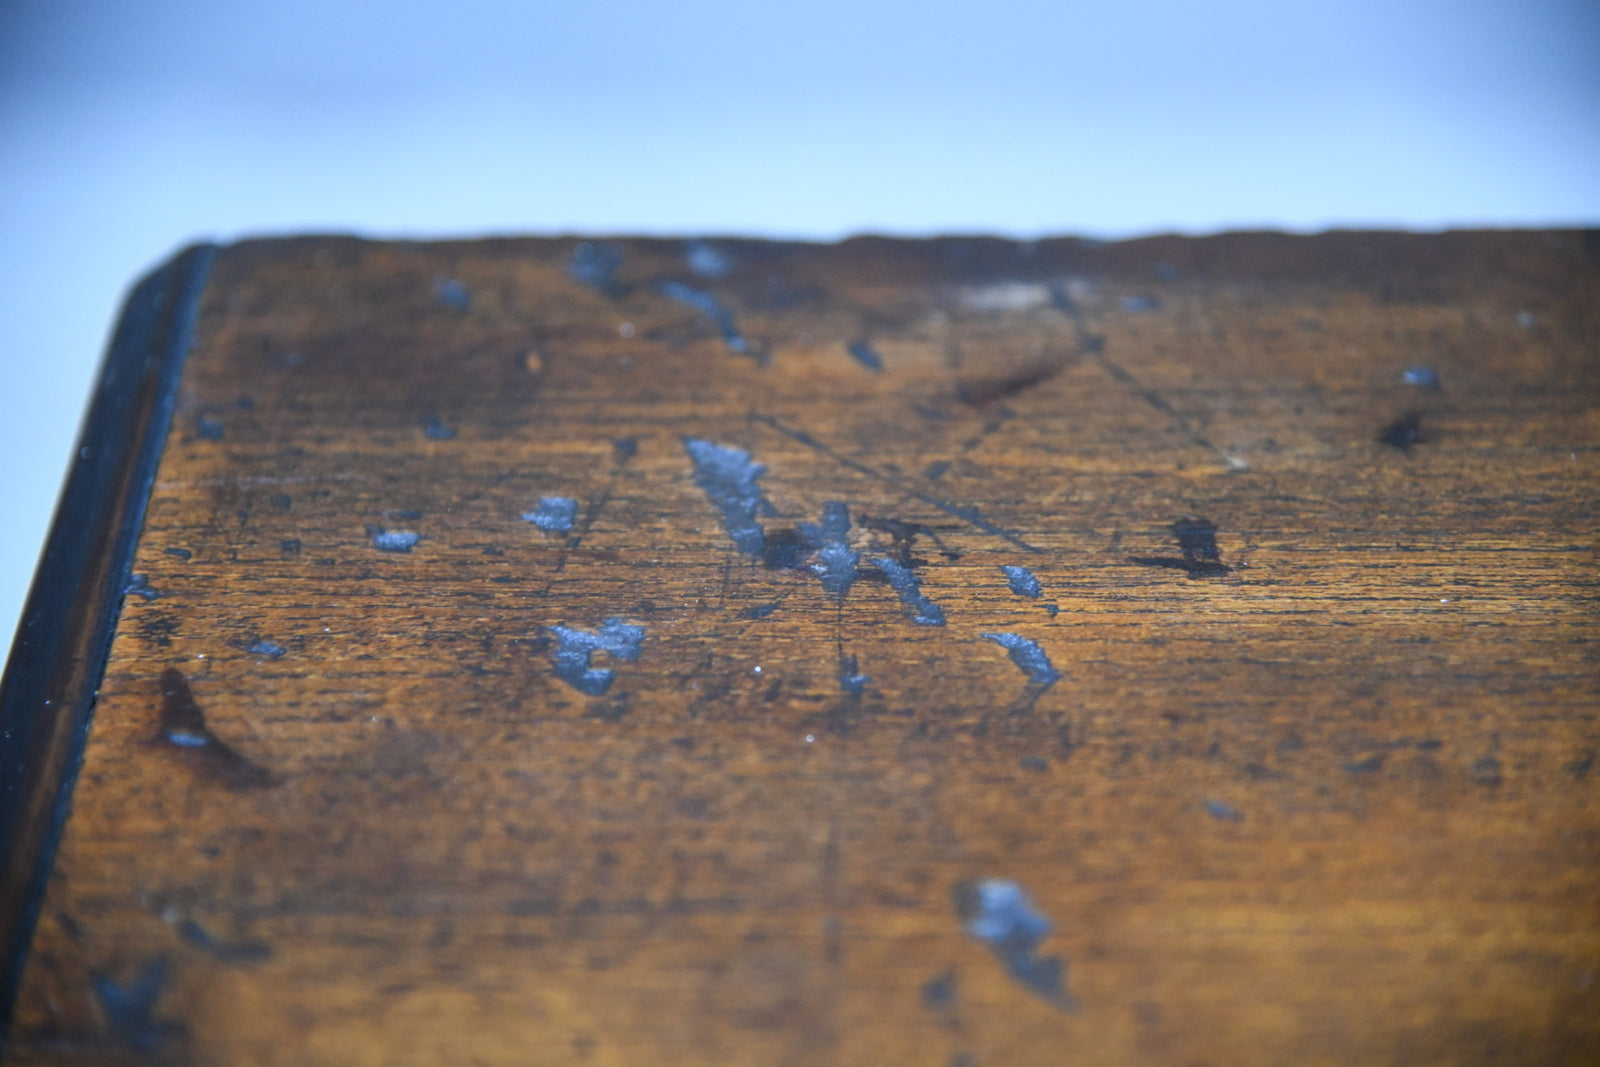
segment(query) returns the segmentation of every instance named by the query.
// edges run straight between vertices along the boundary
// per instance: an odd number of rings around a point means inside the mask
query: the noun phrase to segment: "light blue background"
[[[1546,226],[1600,221],[1600,4],[1590,0],[1362,0],[1354,2],[888,3],[571,2],[203,3],[192,0],[0,0],[0,634],[10,633],[41,543],[98,356],[126,283],[185,242],[250,234],[336,230],[388,236],[577,231],[752,234],[833,238],[856,232],[1126,235],[1233,228]]]

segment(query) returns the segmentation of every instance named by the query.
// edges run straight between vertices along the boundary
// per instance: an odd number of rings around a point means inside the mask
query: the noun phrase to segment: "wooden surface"
[[[1150,239],[1131,243],[859,240],[837,245],[540,240],[424,245],[322,240],[246,243],[220,252],[212,271],[112,654],[7,1050],[7,1063],[384,1064],[1572,1064],[1600,1062],[1600,766],[1596,527],[1600,464],[1600,238],[1567,233]],[[541,530],[533,515],[545,496],[578,502],[570,533]],[[1028,567],[1042,595],[1013,593],[1002,566]],[[896,561],[921,584],[896,593]],[[839,568],[861,553],[842,600]]]

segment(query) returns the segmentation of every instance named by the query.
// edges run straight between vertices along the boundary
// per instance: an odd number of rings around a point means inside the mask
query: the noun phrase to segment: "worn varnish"
[[[330,239],[252,242],[221,251],[212,270],[86,754],[12,1028],[7,1062],[257,1064],[1575,1064],[1600,1062],[1600,754],[1596,528],[1600,465],[1600,237],[1555,233],[1170,237],[1122,243],[856,240],[832,247],[741,242],[521,240],[427,245]]]

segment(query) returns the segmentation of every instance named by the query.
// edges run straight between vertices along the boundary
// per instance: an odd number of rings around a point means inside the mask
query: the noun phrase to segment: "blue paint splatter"
[[[870,676],[859,673],[857,658],[852,655],[840,658],[839,675],[839,683],[842,691],[852,697],[859,697],[867,684],[871,681]]]
[[[1208,813],[1218,820],[1237,822],[1244,820],[1241,812],[1224,802],[1210,798],[1205,798],[1203,802]]]
[[[433,290],[435,298],[443,305],[457,311],[467,311],[471,304],[471,294],[465,285],[458,280],[446,277],[440,277],[435,280]]]
[[[692,308],[708,318],[716,325],[729,351],[742,355],[750,354],[750,345],[738,331],[733,312],[719,301],[712,293],[673,281],[667,281],[660,284],[659,291],[667,297]]]
[[[761,464],[752,461],[748,452],[702,439],[685,438],[684,445],[694,465],[694,480],[710,501],[722,514],[724,527],[729,537],[741,551],[759,559],[765,546],[765,531],[757,519],[757,514],[771,514],[773,510],[757,483],[766,468]]]
[[[281,658],[288,653],[285,647],[264,639],[258,639],[249,645],[246,650],[250,654],[273,659]]]
[[[423,427],[424,433],[427,439],[445,441],[454,439],[458,434],[454,428],[444,425],[436,416],[430,415],[424,419]]]
[[[1060,673],[1054,669],[1045,651],[1034,641],[1013,633],[983,633],[979,635],[996,643],[1007,649],[1009,656],[1015,665],[1025,673],[1033,684],[1048,686],[1060,679]]]
[[[1002,565],[1001,569],[1008,581],[1009,587],[1014,594],[1031,598],[1038,598],[1042,592],[1042,586],[1038,579],[1028,568],[1022,566]]]
[[[622,252],[612,245],[583,242],[576,246],[568,263],[567,270],[569,277],[610,297],[618,297],[626,294],[626,288],[616,281],[615,274],[622,262]]]
[[[1438,374],[1434,369],[1424,366],[1415,366],[1406,369],[1401,376],[1402,383],[1407,385],[1425,388],[1438,388],[1440,382]]]
[[[638,659],[646,627],[626,623],[618,618],[607,618],[597,632],[590,632],[557,625],[548,628],[558,643],[552,662],[558,677],[586,695],[595,696],[604,694],[614,681],[615,671],[608,668],[592,668],[591,656],[601,651],[614,658],[630,662]]]
[[[145,575],[136,573],[130,575],[124,589],[124,595],[136,595],[148,602],[159,599],[161,594],[156,588],[150,585]]]
[[[848,537],[851,523],[847,504],[836,501],[826,501],[821,524],[801,524],[800,531],[802,538],[815,550],[810,569],[818,576],[825,591],[839,601],[843,601],[856,578],[860,553],[849,548]]]
[[[533,524],[545,532],[556,533],[567,533],[574,527],[578,511],[578,504],[573,498],[552,496],[541,498],[537,509],[523,514],[522,519]]]
[[[1074,1002],[1066,987],[1066,963],[1058,957],[1042,957],[1037,954],[1038,944],[1052,931],[1051,923],[1034,909],[1033,904],[1017,882],[1001,879],[984,879],[957,885],[954,895],[957,911],[968,934],[986,944],[1017,982],[1063,1008],[1070,1008]]]
[[[152,1052],[164,1041],[177,1035],[181,1028],[175,1023],[156,1019],[153,1013],[166,981],[167,963],[165,957],[158,957],[143,966],[134,980],[124,989],[105,975],[97,973],[91,976],[91,985],[112,1035],[121,1043],[142,1052]]]
[[[685,262],[693,272],[704,277],[715,279],[723,278],[733,269],[734,261],[732,256],[701,240],[690,240],[685,251]]]
[[[375,548],[381,551],[395,553],[408,553],[422,538],[420,534],[411,531],[395,530],[387,530],[381,527],[368,526],[367,530]]]
[[[878,352],[866,341],[859,341],[849,345],[847,349],[850,355],[861,364],[872,371],[881,372],[883,368],[883,362]]]
[[[889,558],[882,558],[871,561],[874,566],[883,573],[900,599],[905,616],[920,625],[945,626],[944,614],[939,605],[921,594],[919,581],[910,569]]]

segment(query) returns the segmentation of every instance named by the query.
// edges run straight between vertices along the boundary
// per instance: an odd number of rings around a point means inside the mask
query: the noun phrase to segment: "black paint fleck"
[[[272,510],[286,512],[291,511],[293,504],[293,498],[288,494],[276,494],[270,498],[269,505]]]
[[[761,557],[765,543],[765,531],[757,519],[757,515],[770,515],[774,511],[762,493],[757,481],[766,470],[763,465],[752,461],[748,452],[702,439],[685,438],[684,445],[694,465],[694,482],[721,513],[726,533],[740,550],[753,557]]]
[[[740,618],[748,620],[757,620],[766,618],[780,609],[783,604],[780,600],[750,607],[739,614]]]
[[[881,372],[883,368],[883,362],[879,353],[867,341],[863,340],[852,343],[847,346],[848,353],[859,363],[866,368],[875,372]]]
[[[1495,787],[1501,785],[1502,779],[1501,763],[1496,756],[1484,756],[1473,763],[1471,771],[1473,779],[1477,784],[1489,787]]]
[[[366,528],[374,547],[381,551],[395,553],[409,553],[414,546],[422,540],[421,535],[413,531],[391,530],[369,525]]]
[[[1022,769],[1040,772],[1049,770],[1049,762],[1043,757],[1035,755],[1025,755],[1019,759],[1019,765]]]
[[[921,989],[922,1004],[930,1010],[941,1011],[952,1009],[956,1004],[958,992],[957,975],[952,969],[924,983]]]
[[[1178,542],[1182,557],[1131,557],[1130,561],[1141,565],[1182,570],[1192,578],[1221,576],[1231,572],[1231,568],[1221,562],[1221,553],[1216,541],[1216,525],[1203,517],[1187,516],[1174,522],[1171,528]]]
[[[196,772],[221,784],[233,792],[265,788],[279,783],[274,776],[220,740],[207,726],[203,711],[195,701],[185,676],[177,668],[168,668],[161,676],[160,683],[163,701],[158,730],[153,743],[171,748],[181,754]]]
[[[1014,664],[1028,676],[1030,682],[1043,686],[1053,685],[1060,677],[1059,672],[1054,669],[1046,653],[1035,641],[1012,633],[982,633],[979,635],[1005,648]]]
[[[880,558],[872,561],[873,566],[883,573],[900,599],[906,617],[919,625],[945,626],[945,619],[942,609],[935,603],[921,594],[919,581],[911,569],[889,558]]]
[[[550,496],[541,498],[536,510],[522,514],[522,519],[549,533],[567,533],[571,531],[576,521],[578,510],[577,501],[569,497]]]
[[[1011,565],[1002,565],[1001,569],[1007,579],[1011,592],[1017,595],[1032,598],[1038,598],[1042,592],[1041,584],[1035,575],[1026,567]]]
[[[1420,413],[1413,411],[1402,415],[1383,429],[1377,437],[1380,443],[1406,452],[1416,444],[1425,442],[1426,438],[1422,430]]]
[[[1051,931],[1051,923],[1035,910],[1025,891],[1014,880],[984,879],[960,884],[953,891],[956,909],[968,934],[986,944],[1018,983],[1063,1009],[1072,1007],[1075,1002],[1066,987],[1066,962],[1058,957],[1040,957],[1037,952],[1038,945]]]
[[[286,557],[295,557],[299,556],[302,550],[302,542],[298,539],[285,539],[280,541],[280,554]]]
[[[646,627],[627,623],[617,618],[608,618],[595,633],[556,625],[548,629],[558,642],[552,660],[558,677],[586,695],[597,696],[605,693],[614,681],[615,670],[591,667],[591,657],[598,652],[604,652],[613,658],[630,662],[638,659]]]
[[[186,562],[192,558],[193,553],[189,549],[178,547],[168,547],[163,550],[166,555],[174,557]]]

